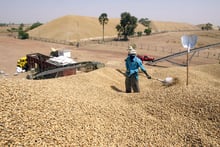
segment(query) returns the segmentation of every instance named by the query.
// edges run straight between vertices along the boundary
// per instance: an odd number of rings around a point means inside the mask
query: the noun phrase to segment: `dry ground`
[[[0,36],[0,70],[4,70],[9,76],[0,77],[0,146],[220,146],[220,89],[220,65],[217,59],[198,57],[192,59],[189,74],[189,85],[185,86],[186,76],[185,67],[178,67],[165,62],[161,63],[156,66],[145,65],[150,75],[154,77],[163,78],[170,76],[179,78],[179,84],[169,87],[165,87],[158,81],[146,79],[144,75],[140,72],[140,84],[141,92],[138,94],[128,94],[124,93],[124,59],[127,54],[126,49],[129,43],[125,42],[86,45],[79,48],[74,47],[28,40],[21,40]],[[66,48],[71,50],[73,58],[78,61],[93,60],[105,63],[106,67],[95,71],[56,79],[34,81],[23,79],[25,73],[18,76],[13,76],[15,69],[17,59],[29,53],[37,52],[49,54],[51,47],[60,48]],[[161,57],[170,53],[168,49],[173,48],[172,52],[178,51],[182,49],[179,39],[183,33],[175,32],[133,39],[129,42],[137,44],[137,53],[150,54],[156,57]],[[197,32],[201,39],[197,46],[201,46],[219,42],[219,33],[210,32],[205,34],[202,32]],[[219,47],[210,50],[208,51],[217,54],[219,53]],[[185,57],[181,57],[175,61],[185,62]]]
[[[20,40],[12,38],[5,36],[0,36],[0,52],[1,50],[0,58],[1,56],[0,65],[0,69],[10,76],[13,76],[16,70],[16,63],[19,58],[25,56],[26,54],[38,52],[44,54],[49,55],[51,48],[66,49],[70,50],[73,58],[77,61],[99,61],[104,63],[108,66],[115,67],[124,68],[124,59],[127,53],[126,50],[129,45],[135,43],[137,46],[137,50],[138,54],[145,54],[154,56],[155,58],[159,58],[170,54],[185,50],[182,46],[180,40],[181,36],[187,34],[194,34],[198,35],[199,39],[196,47],[199,47],[220,42],[220,31],[210,31],[208,32],[198,31],[195,32],[173,32],[153,35],[151,36],[145,36],[138,38],[131,38],[129,42],[107,42],[103,45],[104,44],[93,44],[83,45],[78,48],[74,46],[70,46],[52,43],[47,43],[38,41],[28,40]],[[211,63],[219,63],[220,55],[219,45],[218,47],[212,48],[200,52],[195,55],[190,63],[192,65],[197,65]],[[185,63],[186,59],[186,56],[181,56],[172,60],[181,63]],[[158,65],[173,66],[166,62],[163,62]]]

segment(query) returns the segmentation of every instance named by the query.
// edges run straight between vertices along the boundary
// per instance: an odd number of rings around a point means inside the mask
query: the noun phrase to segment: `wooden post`
[[[188,80],[189,66],[189,58],[188,60],[189,57],[190,49],[194,48],[195,44],[196,44],[197,40],[198,37],[196,35],[192,35],[188,36],[189,35],[185,35],[181,37],[181,41],[184,48],[187,48],[187,59],[186,63],[187,69],[187,75],[186,84],[188,87]]]
[[[187,67],[187,75],[186,84],[188,87],[188,79],[189,67],[189,59],[188,61],[189,52],[187,52],[187,59],[186,63]]]

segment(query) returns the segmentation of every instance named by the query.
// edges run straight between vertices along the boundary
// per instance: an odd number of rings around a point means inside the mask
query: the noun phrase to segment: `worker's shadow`
[[[116,71],[117,71],[123,75],[126,76],[126,73],[122,72],[120,69],[116,69]]]
[[[125,92],[121,90],[115,86],[112,85],[111,87],[114,91],[119,92]]]
[[[111,87],[114,91],[119,92],[124,92],[124,91],[118,88],[117,87],[112,85]],[[126,74],[122,71],[120,69],[116,69],[116,71],[117,71],[123,75],[126,76]]]

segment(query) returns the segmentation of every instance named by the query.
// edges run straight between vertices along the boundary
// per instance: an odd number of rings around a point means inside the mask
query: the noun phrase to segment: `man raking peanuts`
[[[151,77],[147,72],[145,68],[142,64],[142,61],[136,56],[137,54],[135,49],[131,46],[129,46],[128,51],[128,56],[125,60],[126,70],[126,77],[125,81],[126,93],[131,93],[133,88],[133,92],[138,93],[136,92],[140,92],[138,77],[138,71],[139,67],[144,72],[148,79],[151,79]]]

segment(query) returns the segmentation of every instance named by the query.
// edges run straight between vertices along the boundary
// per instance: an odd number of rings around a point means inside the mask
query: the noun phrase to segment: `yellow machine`
[[[27,70],[27,57],[26,56],[21,58],[17,61],[17,66],[25,70]]]

